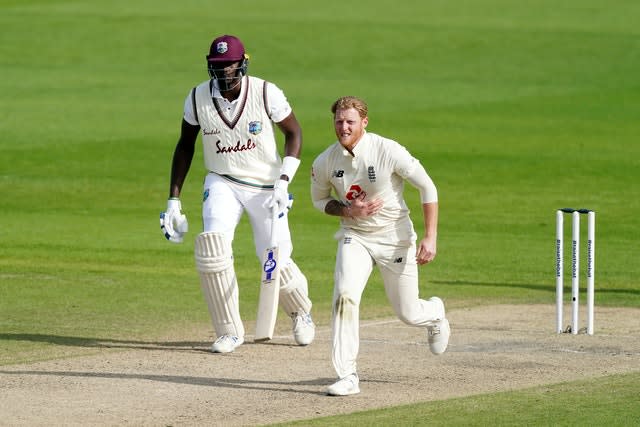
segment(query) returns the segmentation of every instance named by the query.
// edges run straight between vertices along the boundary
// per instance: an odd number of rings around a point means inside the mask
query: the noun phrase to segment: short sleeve
[[[266,97],[267,113],[273,122],[278,123],[288,117],[291,113],[292,109],[283,91],[273,83],[267,82],[266,93]]]

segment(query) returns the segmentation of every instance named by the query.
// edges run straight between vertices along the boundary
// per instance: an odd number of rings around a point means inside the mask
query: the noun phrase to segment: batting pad
[[[297,314],[307,314],[311,312],[312,303],[308,296],[308,284],[306,278],[292,259],[291,262],[281,270],[281,284],[279,294],[280,306],[291,318]]]
[[[238,289],[233,263],[231,247],[222,233],[200,233],[195,240],[195,257],[196,265],[200,278],[202,291],[205,298],[214,328],[218,337],[227,334],[239,337],[244,337],[244,329],[239,312]]]

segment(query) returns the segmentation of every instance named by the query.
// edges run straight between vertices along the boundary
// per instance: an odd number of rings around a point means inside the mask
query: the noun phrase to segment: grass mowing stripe
[[[289,423],[275,424],[271,426],[358,426],[365,425],[388,426],[406,425],[451,426],[487,426],[538,425],[559,426],[598,425],[633,426],[640,417],[640,405],[637,405],[640,388],[640,372],[537,387],[527,389],[416,404]]]

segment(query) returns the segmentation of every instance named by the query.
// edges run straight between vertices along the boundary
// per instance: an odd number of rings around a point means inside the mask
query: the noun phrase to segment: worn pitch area
[[[443,356],[434,356],[429,352],[424,331],[407,326],[395,319],[363,322],[361,328],[361,350],[358,362],[362,393],[347,397],[327,397],[324,390],[336,379],[330,360],[330,329],[328,325],[319,325],[314,343],[307,347],[295,347],[288,325],[278,324],[278,337],[267,344],[254,344],[251,337],[233,354],[215,355],[208,351],[211,342],[210,331],[191,331],[163,342],[99,342],[87,350],[87,355],[41,362],[0,367],[0,425],[191,425],[195,424],[226,425],[254,425],[331,415],[409,403],[508,390],[640,370],[640,309],[596,308],[595,336],[554,334],[555,307],[550,305],[497,305],[449,311],[452,335],[448,351]]]

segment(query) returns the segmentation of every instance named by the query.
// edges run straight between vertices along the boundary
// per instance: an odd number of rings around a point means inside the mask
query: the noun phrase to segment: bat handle
[[[272,216],[270,242],[270,246],[273,247],[277,246],[277,242],[276,221],[278,218],[278,216],[274,209]]]

